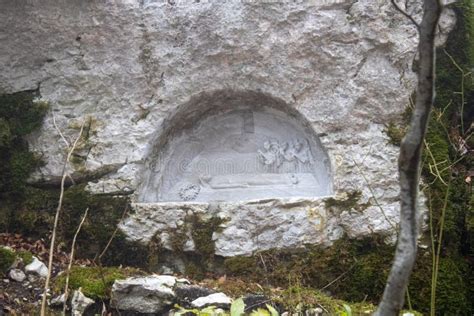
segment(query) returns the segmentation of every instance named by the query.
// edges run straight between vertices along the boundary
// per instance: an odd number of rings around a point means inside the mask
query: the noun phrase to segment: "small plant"
[[[4,247],[0,247],[0,274],[5,274],[12,265],[14,263],[16,256],[14,251]]]

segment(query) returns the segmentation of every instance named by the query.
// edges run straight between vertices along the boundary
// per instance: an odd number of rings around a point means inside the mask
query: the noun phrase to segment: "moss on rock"
[[[139,275],[143,274],[140,270],[128,268],[110,267],[85,267],[75,266],[70,270],[69,285],[69,289],[74,290],[81,288],[84,295],[93,299],[109,299],[112,286],[115,280],[123,279],[135,275]],[[66,276],[64,273],[54,279],[53,289],[54,287],[55,292],[59,293],[63,292],[65,284]]]
[[[343,211],[350,211],[354,210],[358,211],[362,211],[370,206],[370,202],[362,203],[359,202],[362,195],[361,191],[356,190],[347,192],[346,196],[338,198],[328,198],[324,200],[325,207],[330,210],[339,213]]]

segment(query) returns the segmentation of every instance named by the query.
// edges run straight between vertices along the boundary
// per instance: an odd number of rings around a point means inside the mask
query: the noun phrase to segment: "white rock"
[[[95,303],[95,301],[90,298],[86,297],[81,291],[81,289],[74,291],[71,301],[71,311],[73,316],[82,316],[87,308],[91,305]]]
[[[11,271],[10,269],[9,275],[10,279],[11,279],[18,282],[22,282],[26,279],[26,275],[25,274],[22,270],[18,269],[12,269]]]
[[[157,275],[151,275],[153,276],[141,277],[134,277],[123,280],[116,280],[112,286],[111,301],[111,306],[120,310],[130,311],[142,313],[158,313],[168,306],[172,304],[175,297],[175,294],[173,288],[176,283],[176,278],[171,276]]]
[[[48,269],[45,264],[38,259],[38,258],[33,256],[33,261],[25,267],[25,271],[28,273],[35,274],[41,277],[46,277],[48,274]]]
[[[211,294],[207,296],[198,298],[192,301],[191,304],[194,307],[198,308],[202,308],[208,306],[228,306],[231,304],[231,300],[226,294],[219,292],[221,293],[217,293]]]

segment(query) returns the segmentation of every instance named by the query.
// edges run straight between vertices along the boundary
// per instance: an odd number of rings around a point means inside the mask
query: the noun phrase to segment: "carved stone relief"
[[[303,128],[301,122],[281,111],[270,108],[262,108],[258,110],[244,108],[211,115],[196,122],[193,126],[170,139],[162,155],[153,158],[150,164],[148,179],[139,198],[143,202],[170,201],[231,201],[285,197],[311,197],[328,195],[332,193],[329,160],[313,131]]]

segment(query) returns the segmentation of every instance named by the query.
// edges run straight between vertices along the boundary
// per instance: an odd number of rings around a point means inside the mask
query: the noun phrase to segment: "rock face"
[[[121,228],[131,239],[146,242],[157,232],[164,241],[174,231],[184,230],[187,215],[199,214],[205,218],[218,216],[224,219],[221,230],[214,233],[216,253],[226,256],[251,253],[260,249],[295,247],[308,243],[330,243],[344,234],[358,236],[375,232],[391,233],[398,220],[397,147],[389,144],[384,129],[404,111],[416,79],[411,70],[417,43],[416,29],[386,1],[360,0],[313,1],[288,3],[251,1],[112,1],[107,3],[76,1],[19,1],[0,0],[2,9],[0,13],[0,92],[7,93],[38,88],[42,98],[50,102],[52,109],[40,133],[30,136],[31,147],[44,155],[46,163],[31,181],[57,181],[62,171],[65,150],[52,118],[68,138],[77,134],[82,122],[86,122],[87,137],[80,143],[77,158],[71,167],[73,176],[94,179],[88,183],[88,191],[99,194],[130,194],[135,203],[136,212],[122,223]],[[334,200],[346,200],[351,192],[359,193],[357,203],[345,208],[330,207],[322,200],[305,193],[298,200],[297,191],[286,189],[267,196],[236,195],[237,200],[220,195],[189,203],[207,185],[216,190],[235,183],[242,187],[256,185],[260,177],[225,176],[193,173],[187,158],[202,157],[199,147],[185,146],[189,151],[182,155],[183,179],[193,179],[190,184],[169,184],[169,196],[159,198],[158,189],[167,181],[163,174],[170,171],[161,158],[175,149],[183,133],[200,127],[218,109],[222,109],[218,120],[224,119],[232,107],[248,109],[253,113],[262,108],[277,108],[299,127],[304,126],[315,139],[310,147],[317,168],[310,170],[319,176],[327,191],[315,191],[314,196],[331,195]],[[236,151],[251,149],[270,165],[276,156],[302,160],[288,150],[297,151],[290,134],[286,140],[276,124],[261,135],[279,135],[266,146],[264,138],[244,135],[266,125],[252,124],[246,114],[238,113],[242,120],[240,137],[229,147]],[[297,186],[302,176],[262,176],[266,184]],[[227,148],[223,133],[209,129],[201,139],[209,138],[217,149]],[[446,11],[441,24],[440,44],[455,21],[452,12]],[[192,237],[185,244],[188,250],[194,247]],[[279,151],[270,152],[274,142],[278,143]],[[214,153],[212,146],[207,146],[205,153]],[[314,188],[317,181],[313,181],[305,187]]]

